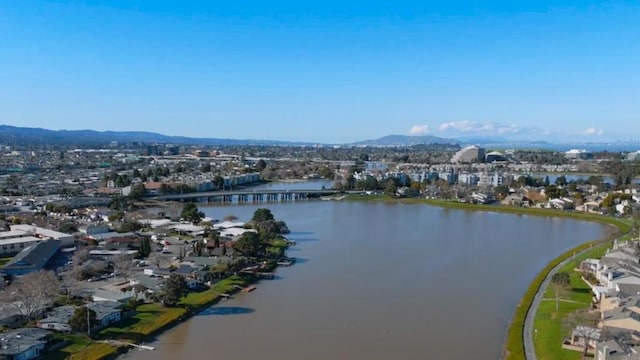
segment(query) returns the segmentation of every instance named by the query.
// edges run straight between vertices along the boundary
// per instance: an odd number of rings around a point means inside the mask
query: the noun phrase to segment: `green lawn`
[[[540,305],[536,313],[534,320],[534,329],[538,329],[534,341],[537,358],[541,360],[577,360],[581,358],[581,353],[577,351],[573,351],[562,349],[562,341],[569,336],[562,328],[562,319],[578,309],[589,307],[593,295],[588,285],[581,280],[579,272],[573,271],[582,260],[589,258],[599,258],[604,255],[608,246],[602,246],[588,251],[569,262],[558,271],[570,273],[570,280],[571,290],[558,295],[560,299],[574,301],[568,302],[559,301],[557,311],[555,300],[543,300]],[[547,288],[544,295],[544,299],[555,299],[555,291],[551,288]]]
[[[100,331],[99,336],[104,339],[115,339],[137,343],[141,341],[148,336],[162,329],[168,325],[175,322],[188,311],[184,308],[174,308],[164,307],[158,303],[139,305],[136,313],[133,317],[123,320],[115,326],[109,327]]]
[[[44,355],[44,358],[51,360],[65,360],[69,359],[78,360],[97,360],[106,358],[113,355],[117,352],[116,348],[107,344],[97,343],[86,336],[74,334],[56,334],[53,339],[60,341],[67,341],[69,344],[55,351],[49,352]]]
[[[6,257],[4,258],[0,258],[0,267],[2,267],[9,262],[12,258],[13,257]]]

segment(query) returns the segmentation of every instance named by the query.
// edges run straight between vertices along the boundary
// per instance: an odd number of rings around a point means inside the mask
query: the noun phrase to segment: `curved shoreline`
[[[451,201],[411,198],[405,198],[401,199],[378,195],[374,196],[348,195],[346,199],[356,201],[376,201],[381,202],[426,205],[463,210],[495,212],[546,217],[557,217],[596,222],[613,226],[620,232],[627,232],[631,227],[622,220],[593,214],[574,213],[557,210],[546,209],[470,204]],[[590,249],[594,244],[603,243],[607,239],[601,239],[588,242],[570,250],[550,261],[548,265],[538,274],[516,307],[516,312],[512,319],[506,336],[501,358],[506,360],[513,359],[525,359],[524,347],[524,320],[533,301],[533,297],[538,293],[544,280],[558,263],[579,251]],[[194,314],[192,313],[183,318],[177,319],[166,326],[155,330],[152,336],[159,336],[167,330],[188,319]],[[203,308],[213,304],[218,300],[217,298],[206,304],[202,304]],[[521,319],[518,312],[525,309]],[[109,354],[116,357],[123,353]]]
[[[533,340],[534,334],[534,322],[538,307],[550,282],[552,277],[558,270],[564,266],[576,256],[580,256],[585,253],[594,249],[610,245],[612,240],[608,238],[594,241],[596,245],[585,248],[563,259],[550,270],[546,275],[543,281],[538,288],[534,297],[532,300],[527,312],[522,332],[525,360],[536,360],[537,358],[535,350],[535,345]]]
[[[531,336],[531,330],[526,334],[527,321],[532,323],[528,325],[531,329],[537,307],[534,306],[535,297],[544,292],[544,282],[553,275],[553,271],[555,270],[571,257],[580,253],[605,244],[614,238],[630,231],[632,226],[625,220],[596,214],[581,213],[550,209],[517,207],[498,205],[484,205],[463,203],[452,201],[409,198],[399,199],[383,196],[371,196],[349,195],[347,199],[359,201],[375,201],[395,203],[424,204],[446,208],[475,211],[483,211],[547,217],[556,217],[595,222],[614,227],[617,231],[603,238],[588,241],[561,254],[549,262],[536,276],[517,305],[513,316],[509,324],[502,351],[501,359],[506,360],[536,359]],[[525,346],[526,341],[530,342],[529,347]],[[534,354],[527,357],[527,353]]]

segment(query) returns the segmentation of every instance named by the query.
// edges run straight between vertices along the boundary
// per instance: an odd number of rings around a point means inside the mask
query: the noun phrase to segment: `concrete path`
[[[576,257],[596,247],[603,246],[607,243],[603,242],[602,244],[598,244],[583,250],[566,259],[557,265],[549,272],[538,290],[528,311],[525,319],[523,335],[524,339],[525,356],[526,360],[538,360],[535,353],[534,342],[535,331],[534,326],[534,319],[539,305],[542,300],[548,300],[543,298],[546,289],[550,282],[552,277],[558,270]]]

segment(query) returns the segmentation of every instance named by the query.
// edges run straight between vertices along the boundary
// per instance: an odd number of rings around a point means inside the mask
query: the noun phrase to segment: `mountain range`
[[[59,130],[53,130],[38,128],[19,127],[7,125],[0,125],[0,145],[23,146],[46,144],[82,147],[91,146],[107,146],[113,142],[124,143],[138,142],[143,143],[156,143],[186,145],[206,145],[221,146],[244,145],[286,146],[313,146],[319,143],[288,141],[244,139],[206,138],[195,138],[179,136],[170,136],[152,132],[132,131]],[[553,143],[545,141],[519,141],[502,138],[488,137],[473,137],[447,138],[429,135],[418,136],[398,135],[389,135],[380,138],[345,144],[321,144],[326,145],[356,146],[361,147],[369,146],[376,147],[409,146],[424,144],[447,144],[463,146],[472,144],[490,148],[515,148],[566,150],[573,148],[592,150],[627,151],[636,151],[640,147],[640,143],[634,142],[586,143]]]

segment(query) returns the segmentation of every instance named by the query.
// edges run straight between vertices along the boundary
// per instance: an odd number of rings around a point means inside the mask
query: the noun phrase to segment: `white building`
[[[485,158],[485,149],[474,145],[463,148],[454,154],[451,160],[452,163],[473,163],[484,162]]]

